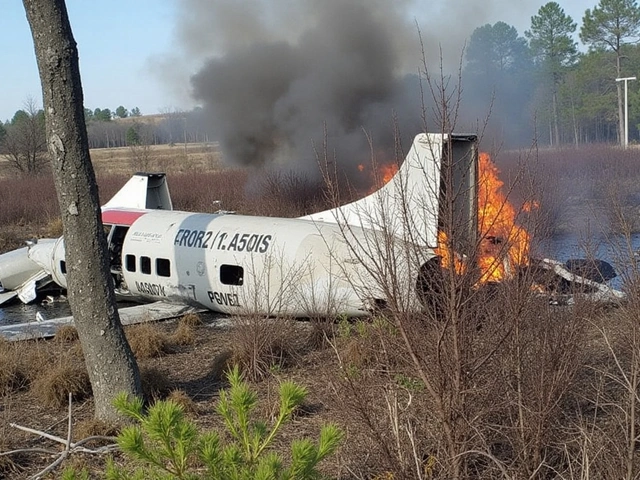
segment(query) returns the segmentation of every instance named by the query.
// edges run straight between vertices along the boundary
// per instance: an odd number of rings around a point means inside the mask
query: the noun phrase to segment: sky
[[[234,0],[67,0],[67,7],[75,39],[78,45],[85,104],[87,108],[108,108],[114,110],[121,105],[130,110],[137,106],[144,115],[192,108],[197,103],[190,95],[190,77],[198,71],[208,57],[225,54],[225,48],[234,48],[214,39],[207,43],[207,25],[198,25],[200,35],[190,35],[186,29],[199,19],[189,18],[190,8],[196,4],[200,8],[208,2],[232,5]],[[400,2],[415,19],[423,33],[430,34],[445,46],[460,51],[464,40],[477,26],[503,21],[516,27],[521,36],[529,26],[530,19],[544,2],[531,0],[405,0]],[[40,106],[42,102],[39,79],[31,35],[22,2],[18,0],[0,0],[0,121],[6,121],[31,98]],[[559,0],[560,4],[579,26],[585,10],[596,5],[596,0]],[[449,33],[454,25],[457,32],[466,32],[456,36]],[[295,33],[295,21],[286,27]],[[296,4],[294,0],[280,0],[284,3]],[[225,27],[211,23],[210,29]],[[377,0],[381,2],[394,2],[398,0]]]

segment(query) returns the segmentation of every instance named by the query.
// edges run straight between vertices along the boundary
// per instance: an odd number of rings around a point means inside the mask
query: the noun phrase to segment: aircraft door
[[[129,229],[129,226],[113,225],[107,237],[108,245],[110,268],[115,284],[115,289],[126,291],[127,287],[122,274],[122,253],[124,240]]]

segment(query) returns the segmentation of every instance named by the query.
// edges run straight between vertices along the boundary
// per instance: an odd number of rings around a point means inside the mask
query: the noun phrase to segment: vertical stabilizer
[[[443,192],[451,182],[458,185],[453,188],[466,190],[465,200],[454,207],[459,210],[458,216],[469,225],[468,231],[474,233],[476,168],[477,161],[476,140],[475,135],[447,135],[422,133],[416,136],[404,162],[390,181],[373,193],[357,201],[332,209],[306,216],[301,218],[315,221],[337,223],[350,226],[383,231],[416,244],[431,247],[437,246],[441,204]]]
[[[107,208],[157,209],[168,210],[173,209],[165,173],[137,173],[103,206]]]

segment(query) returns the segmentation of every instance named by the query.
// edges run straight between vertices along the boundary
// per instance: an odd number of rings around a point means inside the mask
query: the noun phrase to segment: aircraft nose
[[[53,239],[44,239],[32,244],[28,247],[28,257],[46,271],[53,272],[54,254],[57,240]]]

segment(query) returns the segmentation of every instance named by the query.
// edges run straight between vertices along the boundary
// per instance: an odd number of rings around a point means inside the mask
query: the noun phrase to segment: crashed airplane
[[[120,300],[188,305],[227,314],[255,313],[301,317],[342,314],[350,316],[368,315],[376,307],[387,304],[392,293],[395,304],[408,309],[419,308],[422,278],[438,256],[441,200],[447,191],[456,192],[453,208],[460,241],[455,246],[456,252],[463,256],[471,253],[477,238],[478,156],[476,135],[420,134],[414,139],[405,160],[392,178],[375,192],[357,201],[333,209],[294,219],[246,216],[225,212],[211,214],[174,211],[164,174],[136,174],[101,210],[108,241],[115,291]],[[27,247],[0,255],[0,304],[16,299],[28,304],[52,286],[66,288],[66,263],[63,237],[28,242]],[[582,279],[556,264],[548,265],[578,282]],[[609,287],[598,284],[598,290],[610,293]],[[394,282],[387,282],[385,276],[393,276]],[[384,285],[395,286],[391,293]]]

